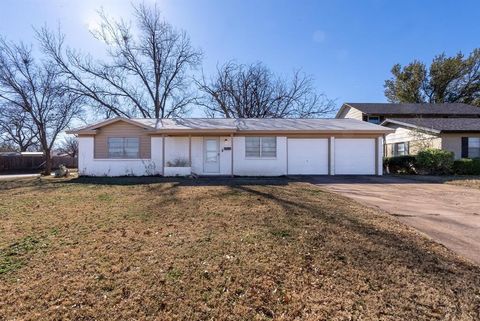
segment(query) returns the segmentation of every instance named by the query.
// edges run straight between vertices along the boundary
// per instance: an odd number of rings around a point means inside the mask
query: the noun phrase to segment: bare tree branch
[[[22,44],[10,43],[0,38],[0,101],[3,115],[7,108],[14,108],[19,114],[25,116],[24,120],[29,122],[31,127],[31,133],[45,153],[46,161],[46,173],[49,174],[51,167],[51,150],[59,133],[67,128],[73,118],[81,113],[82,97],[74,92],[69,91],[69,80],[64,78],[57,65],[48,60],[36,61],[33,57],[32,48]]]
[[[93,60],[89,55],[64,47],[64,36],[59,32],[55,34],[44,27],[37,31],[37,36],[42,44],[43,49],[60,67],[63,73],[71,80],[72,88],[68,89],[85,97],[97,108],[109,114],[130,117],[161,118],[183,114],[193,100],[190,89],[191,83],[188,73],[201,63],[202,53],[192,47],[190,40],[185,32],[177,30],[162,18],[157,6],[151,7],[141,4],[134,7],[135,28],[125,21],[111,18],[103,11],[98,11],[101,22],[99,30],[93,32],[94,37],[106,44],[107,61]]]
[[[323,116],[333,111],[334,107],[333,101],[327,99],[325,95],[316,93],[313,84],[312,78],[296,71],[291,79],[287,80],[276,77],[267,67],[260,63],[249,65],[243,65],[229,62],[217,68],[217,74],[208,82],[203,75],[201,80],[196,80],[197,87],[205,94],[202,98],[195,100],[197,104],[204,107],[207,115],[211,117],[220,116],[228,118],[309,118]]]

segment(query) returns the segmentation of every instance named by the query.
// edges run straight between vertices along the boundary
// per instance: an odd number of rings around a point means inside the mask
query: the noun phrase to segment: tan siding
[[[398,143],[405,142],[409,142],[409,154],[413,155],[417,154],[421,150],[427,148],[442,148],[442,139],[436,135],[424,133],[410,129],[399,126],[399,125],[392,124],[387,127],[395,129],[394,133],[387,134],[386,137],[387,155],[388,157],[393,155],[393,144]]]
[[[386,127],[388,127],[396,130],[394,133],[390,133],[386,135],[386,143],[389,144],[403,142],[407,142],[421,140],[435,140],[438,136],[431,134],[424,133],[406,128],[396,125],[392,124]]]
[[[455,133],[451,133],[451,134],[446,133],[441,135],[442,139],[442,149],[444,149],[453,152],[455,156],[455,160],[461,158],[461,153],[462,145],[461,138],[464,137],[480,137],[480,134],[476,133],[458,133],[460,134]]]
[[[108,144],[107,142],[109,137],[138,137],[140,140],[140,158],[147,159],[151,159],[151,137],[147,134],[146,130],[140,127],[124,122],[120,121],[106,126],[98,129],[94,139],[94,158],[101,159],[108,158]]]
[[[341,118],[348,118],[352,119],[363,120],[363,115],[361,111],[357,109],[351,107],[347,107],[345,112],[344,113]]]

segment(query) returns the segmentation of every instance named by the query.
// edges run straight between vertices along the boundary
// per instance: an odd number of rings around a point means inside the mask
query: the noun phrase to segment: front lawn
[[[480,320],[480,268],[463,260],[442,246],[431,241],[382,212],[367,208],[341,196],[324,191],[310,184],[279,179],[255,180],[167,180],[159,178],[90,179],[49,179],[0,180],[0,320],[47,320],[51,319],[98,320],[433,320]]]

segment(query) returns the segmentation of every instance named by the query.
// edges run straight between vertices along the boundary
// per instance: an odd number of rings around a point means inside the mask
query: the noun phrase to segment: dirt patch
[[[23,264],[0,275],[0,319],[139,320],[323,320],[394,320],[405,319],[426,320],[439,319],[472,320],[480,318],[480,269],[464,261],[442,246],[427,239],[387,215],[306,183],[292,183],[285,180],[257,181],[167,180],[61,180],[41,179],[0,183],[0,248],[4,251],[34,235],[48,241],[48,246],[20,252]]]

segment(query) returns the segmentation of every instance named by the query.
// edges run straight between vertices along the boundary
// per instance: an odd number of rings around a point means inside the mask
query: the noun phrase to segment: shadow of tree
[[[435,282],[439,286],[445,286],[446,283],[454,286],[460,278],[466,277],[463,271],[467,270],[472,272],[473,277],[470,281],[480,287],[480,267],[468,262],[460,260],[449,251],[432,251],[431,245],[436,243],[426,238],[413,239],[414,232],[410,228],[403,233],[389,227],[381,228],[373,223],[369,223],[360,216],[355,215],[355,207],[351,207],[352,203],[357,207],[364,207],[347,198],[339,196],[335,198],[337,205],[352,209],[353,212],[338,211],[335,206],[322,203],[323,209],[319,210],[318,204],[312,204],[305,200],[293,197],[279,197],[272,193],[267,193],[251,187],[242,185],[235,185],[230,188],[270,200],[284,208],[286,213],[296,213],[301,212],[310,215],[326,224],[350,232],[346,235],[360,235],[380,246],[377,253],[366,253],[363,249],[361,244],[351,244],[347,247],[339,246],[330,250],[337,253],[342,252],[346,257],[355,258],[349,261],[356,269],[371,270],[377,259],[382,264],[400,264],[409,269],[415,271],[423,277]],[[315,243],[319,240],[312,237],[311,242]],[[392,226],[402,224],[392,221]],[[326,195],[331,193],[318,190]],[[331,242],[330,245],[343,244]],[[386,215],[383,219],[390,220]],[[444,249],[440,244],[438,248]],[[385,260],[392,260],[386,263]],[[453,268],[458,266],[460,269]]]

